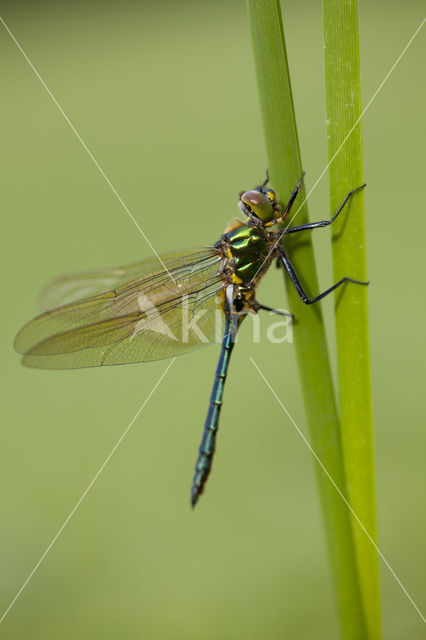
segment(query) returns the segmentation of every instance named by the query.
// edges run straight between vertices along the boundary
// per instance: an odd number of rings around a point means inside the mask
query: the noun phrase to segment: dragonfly
[[[26,366],[44,369],[68,369],[145,362],[178,356],[216,341],[219,325],[221,348],[191,488],[191,503],[194,507],[203,491],[212,466],[227,373],[238,330],[246,315],[263,311],[292,315],[262,304],[255,298],[259,282],[274,260],[285,270],[303,303],[309,305],[317,302],[345,283],[369,284],[349,277],[344,277],[326,290],[312,298],[306,293],[285,249],[285,239],[287,235],[328,226],[334,221],[354,194],[364,188],[365,184],[350,191],[336,212],[330,219],[294,226],[286,226],[286,220],[302,185],[304,173],[285,206],[280,205],[275,191],[268,187],[269,177],[253,190],[240,193],[238,203],[244,220],[234,218],[214,245],[188,250],[176,251],[125,267],[61,277],[48,286],[40,300],[45,311],[24,326],[15,338],[15,349],[23,355],[22,362]]]

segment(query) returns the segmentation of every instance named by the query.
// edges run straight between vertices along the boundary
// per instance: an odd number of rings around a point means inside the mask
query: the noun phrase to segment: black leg
[[[287,215],[291,209],[294,202],[297,196],[302,183],[305,173],[304,171],[295,189],[291,195],[289,200],[283,212],[281,217],[283,217]]]
[[[269,171],[267,167],[266,169],[266,178],[264,182],[260,185],[261,190],[263,190],[266,186],[268,183],[270,178],[269,177]]]
[[[359,191],[367,185],[365,183],[357,188],[350,191],[337,211],[331,219],[318,222],[310,223],[302,225],[296,226],[291,227],[285,230],[285,234],[287,234],[301,231],[324,227],[330,225],[334,221],[345,206],[348,201],[353,194]]]
[[[269,311],[270,312],[287,317],[290,317],[293,321],[294,319],[294,315],[288,312],[283,311],[272,308],[259,303],[257,303],[256,306],[256,311],[261,310]]]
[[[346,282],[351,282],[356,284],[367,285],[370,283],[366,282],[360,281],[347,277],[345,277],[325,291],[312,299],[307,296],[300,282],[290,261],[281,248],[280,250],[280,254],[283,265],[287,272],[302,302],[309,305],[314,303],[320,300]]]

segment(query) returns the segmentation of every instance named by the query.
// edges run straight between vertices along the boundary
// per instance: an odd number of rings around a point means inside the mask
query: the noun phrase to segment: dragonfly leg
[[[292,313],[275,309],[265,305],[258,303],[257,302],[255,309],[256,311],[261,310],[263,310],[271,312],[280,315],[284,316],[289,317],[294,321],[294,316]]]
[[[269,181],[270,180],[268,166],[266,169],[265,175],[266,173],[266,178],[264,182],[260,184],[260,188],[263,189],[265,188]]]
[[[269,180],[270,180],[268,167],[267,167],[265,172],[266,176],[265,180],[259,184],[256,188],[256,190],[262,192],[265,188],[269,182]],[[239,199],[244,194],[244,190],[239,193]]]
[[[317,296],[311,299],[307,295],[304,290],[297,275],[296,274],[292,264],[282,249],[279,249],[282,263],[288,274],[302,302],[309,305],[319,301],[346,282],[350,282],[362,285],[368,285],[369,282],[360,281],[347,277],[345,277]]]
[[[223,394],[230,358],[235,342],[236,334],[240,320],[238,314],[233,311],[233,285],[228,285],[226,293],[226,303],[228,307],[228,312],[226,315],[225,332],[218,364],[216,371],[208,412],[204,427],[203,435],[195,468],[195,472],[192,485],[191,494],[191,505],[194,507],[203,490],[211,469],[215,449],[216,439],[219,423],[219,418],[223,400]]]
[[[294,202],[298,194],[303,181],[304,175],[305,177],[305,172],[303,171],[302,175],[293,192],[291,195],[289,200],[283,212],[282,217],[284,217],[288,214],[291,209]]]
[[[317,228],[321,228],[329,225],[336,219],[339,214],[343,209],[352,195],[364,188],[365,188],[366,184],[366,183],[350,191],[347,195],[335,214],[333,215],[331,219],[312,223],[308,223],[303,225],[295,226],[289,228],[285,230],[285,234],[293,233],[306,230],[311,230]]]
[[[279,218],[275,219],[275,224],[282,223],[284,219],[290,211],[296,198],[298,194],[303,181],[304,175],[305,177],[305,172],[303,172],[301,177],[294,190],[290,197],[290,198],[285,208],[282,212]],[[282,232],[282,236],[283,234],[285,232]]]

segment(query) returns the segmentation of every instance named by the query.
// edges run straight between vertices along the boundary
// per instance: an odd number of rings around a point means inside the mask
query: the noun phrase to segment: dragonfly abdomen
[[[216,371],[207,417],[205,422],[203,435],[196,464],[191,493],[191,503],[194,507],[199,496],[203,491],[206,482],[211,469],[215,446],[219,422],[219,418],[223,400],[223,393],[231,354],[234,344],[234,340],[230,326],[229,318],[227,318],[221,353]]]

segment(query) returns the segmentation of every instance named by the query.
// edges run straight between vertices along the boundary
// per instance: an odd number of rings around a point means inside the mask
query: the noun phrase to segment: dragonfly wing
[[[24,355],[23,362],[27,366],[58,369],[120,364],[153,360],[175,356],[213,342],[222,330],[223,312],[218,295],[224,286],[219,272],[220,257],[213,247],[163,258],[168,271],[161,269],[132,280],[110,291],[70,303],[42,314],[26,325],[17,336],[14,347]]]
[[[150,258],[128,266],[62,276],[50,283],[42,292],[39,299],[39,306],[41,311],[45,311],[111,290],[125,283],[151,273],[158,271],[162,266],[158,258],[154,256]],[[168,269],[181,265],[182,253],[188,252],[176,251],[165,254],[162,258],[163,263],[168,265]],[[198,252],[203,253],[203,248]],[[192,255],[194,251],[187,253]]]

